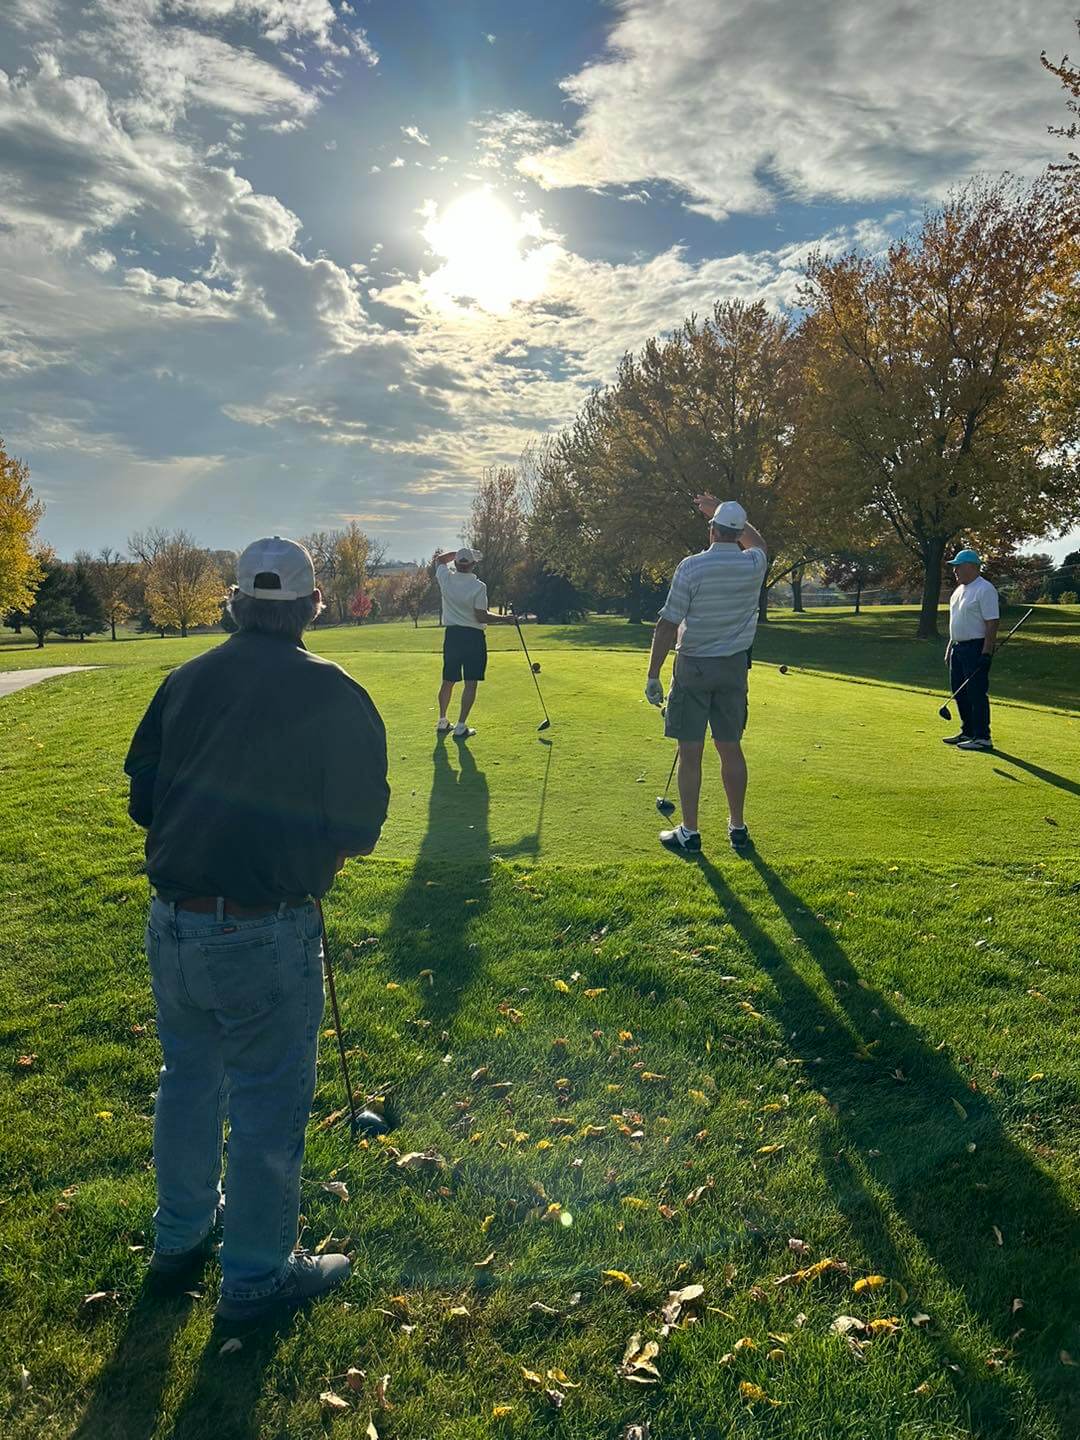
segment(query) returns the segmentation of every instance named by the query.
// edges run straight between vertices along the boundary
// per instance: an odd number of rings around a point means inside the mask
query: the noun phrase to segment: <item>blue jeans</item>
[[[226,1216],[222,1252],[222,1296],[251,1301],[272,1295],[282,1283],[297,1236],[304,1137],[314,1091],[318,1034],[324,1005],[320,922],[313,902],[252,920],[220,920],[153,900],[145,939],[163,1057],[155,1115],[154,1150],[157,1181],[156,1247],[161,1254],[180,1253],[197,1245],[212,1229],[220,1200],[224,1120],[229,1120]]]

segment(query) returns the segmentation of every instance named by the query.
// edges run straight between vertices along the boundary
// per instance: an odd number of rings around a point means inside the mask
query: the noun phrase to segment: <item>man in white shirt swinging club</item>
[[[468,547],[435,555],[435,575],[441,595],[444,632],[442,684],[438,694],[439,714],[436,730],[440,735],[451,731],[455,739],[466,740],[477,732],[466,723],[476,697],[478,683],[485,678],[487,655],[485,628],[488,623],[514,623],[511,618],[489,614],[487,586],[475,573],[475,566],[482,558],[481,553]],[[464,682],[458,721],[452,728],[448,715],[454,687],[460,681]]]

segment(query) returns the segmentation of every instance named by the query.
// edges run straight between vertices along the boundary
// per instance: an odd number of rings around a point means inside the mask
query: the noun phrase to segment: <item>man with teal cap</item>
[[[992,749],[990,722],[989,676],[999,625],[999,600],[996,588],[981,575],[981,558],[974,549],[963,548],[948,563],[953,567],[956,584],[950,599],[950,638],[945,657],[961,720],[961,731],[942,742],[965,751],[988,751]]]

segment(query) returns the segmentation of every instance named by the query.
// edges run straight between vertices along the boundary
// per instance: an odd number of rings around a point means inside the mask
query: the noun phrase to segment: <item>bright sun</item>
[[[522,253],[523,243],[542,239],[543,233],[538,216],[516,215],[488,190],[478,190],[457,198],[442,212],[430,201],[426,209],[427,221],[422,232],[432,251],[445,262],[423,282],[430,298],[446,309],[470,302],[489,312],[506,312],[514,303],[536,298],[543,290],[550,259],[550,247],[540,245]]]

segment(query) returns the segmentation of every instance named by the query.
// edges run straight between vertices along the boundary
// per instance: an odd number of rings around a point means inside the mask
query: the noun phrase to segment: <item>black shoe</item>
[[[666,848],[676,853],[685,854],[700,853],[702,848],[700,833],[695,832],[684,837],[681,826],[671,830],[661,831],[659,835],[660,843]]]
[[[970,738],[963,731],[956,735],[942,738],[942,743],[951,746],[956,746],[966,741]]]
[[[149,1286],[151,1293],[161,1297],[181,1294],[198,1284],[208,1262],[215,1257],[220,1247],[216,1232],[211,1232],[199,1244],[184,1252],[173,1254],[160,1254],[155,1251],[151,1257],[149,1269]]]
[[[729,838],[732,848],[738,852],[746,851],[753,845],[747,828],[745,824],[740,827],[729,827]]]

